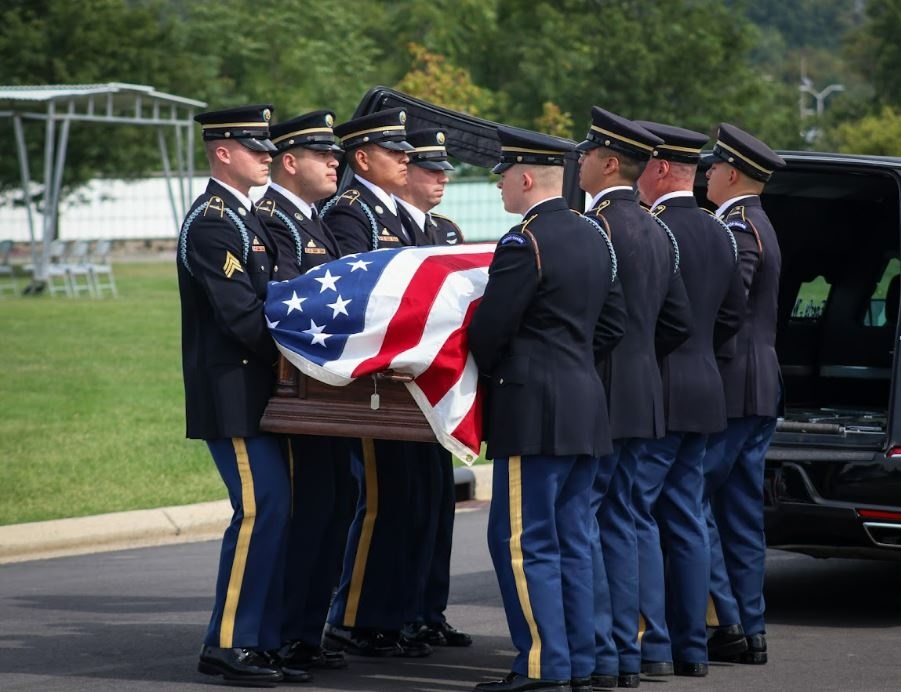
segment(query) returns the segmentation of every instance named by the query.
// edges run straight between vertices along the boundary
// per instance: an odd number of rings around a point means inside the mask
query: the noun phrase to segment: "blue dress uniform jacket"
[[[431,213],[428,224],[431,226],[432,242],[437,245],[455,245],[465,242],[463,234],[460,228],[455,222],[448,218],[439,214]]]
[[[322,215],[337,240],[342,255],[352,254],[383,248],[393,248],[416,245],[415,238],[410,238],[405,228],[401,217],[392,213],[375,195],[370,189],[357,182],[349,187],[327,202],[322,208]]]
[[[723,219],[734,235],[738,245],[741,273],[747,296],[747,303],[742,325],[738,333],[720,349],[717,354],[726,395],[727,414],[729,418],[754,415],[771,417],[778,416],[781,387],[781,376],[775,347],[779,278],[781,266],[781,254],[775,230],[762,207],[759,197],[754,196],[740,200],[723,214]]]
[[[267,285],[276,262],[276,250],[258,219],[246,211],[236,198],[216,181],[210,181],[205,193],[195,201],[183,225],[179,240],[177,269],[182,309],[182,349],[187,421],[187,437],[201,439],[259,435],[259,422],[273,388],[276,348],[267,327],[263,310]]]
[[[500,241],[489,271],[489,285],[469,329],[470,348],[481,373],[490,377],[485,429],[489,457],[529,454],[559,455],[584,454],[599,456],[611,450],[603,385],[594,370],[592,344],[581,343],[581,334],[604,331],[609,335],[606,343],[595,344],[597,348],[608,348],[623,335],[623,313],[618,311],[610,324],[601,312],[613,285],[610,251],[598,231],[570,210],[562,199],[553,199],[539,205]]]
[[[311,268],[340,257],[337,241],[326,225],[319,219],[311,219],[303,215],[292,202],[276,190],[269,188],[256,206],[257,216],[266,228],[277,247],[279,261],[275,280],[290,279],[306,272]]]
[[[714,329],[721,336],[734,334],[740,326],[745,304],[737,262],[737,246],[733,235],[720,221],[698,207],[694,197],[682,196],[667,199],[651,212],[665,222],[675,237],[680,250],[680,271],[690,303],[692,320],[689,339],[662,359],[661,367],[664,395],[664,407],[667,431],[707,433],[718,432],[726,427],[726,410],[722,384],[714,353]]]
[[[688,338],[691,324],[690,306],[681,276],[677,269],[674,247],[666,232],[639,204],[630,190],[613,190],[585,215],[609,226],[628,315],[628,324],[624,337],[600,366],[609,404],[612,438],[656,438],[664,434],[665,424],[661,375],[656,361]]]

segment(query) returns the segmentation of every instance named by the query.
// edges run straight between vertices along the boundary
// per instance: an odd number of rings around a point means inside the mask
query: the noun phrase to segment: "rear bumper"
[[[862,557],[889,560],[901,560],[901,493],[894,496],[898,498],[894,505],[866,502],[867,497],[857,497],[852,501],[824,498],[812,480],[813,470],[807,463],[768,459],[764,478],[765,500],[765,527],[768,546],[823,557]],[[868,519],[860,515],[862,510],[878,510],[888,513],[899,513],[897,518]],[[833,483],[840,479],[847,466],[832,468]],[[895,482],[894,473],[887,473],[882,483]],[[847,495],[842,488],[830,487],[838,496]],[[883,484],[878,499],[884,502],[885,489]],[[815,470],[822,475],[822,461]],[[858,495],[860,487],[856,486],[853,495]]]

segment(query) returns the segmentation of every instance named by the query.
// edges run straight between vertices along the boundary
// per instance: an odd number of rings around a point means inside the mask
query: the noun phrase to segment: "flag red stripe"
[[[468,352],[468,341],[466,331],[471,321],[475,309],[481,301],[481,297],[469,303],[462,325],[451,333],[433,361],[426,370],[415,379],[416,383],[423,392],[431,405],[435,407],[460,378],[466,363]]]
[[[400,353],[413,347],[421,340],[433,301],[448,275],[454,272],[489,266],[493,253],[488,253],[431,256],[424,259],[409,282],[396,311],[390,321],[379,353],[359,364],[351,375],[354,377],[364,374],[382,371],[388,368],[392,360]]]
[[[477,388],[475,398],[472,406],[456,428],[451,432],[451,436],[459,441],[468,448],[477,452],[480,451],[482,427],[482,417],[483,387],[480,382]]]

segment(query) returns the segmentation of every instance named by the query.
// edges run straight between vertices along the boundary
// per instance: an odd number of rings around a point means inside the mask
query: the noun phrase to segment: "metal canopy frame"
[[[22,188],[27,215],[35,282],[25,292],[39,292],[46,282],[50,243],[56,236],[60,193],[65,165],[69,131],[72,123],[79,121],[113,124],[128,124],[155,127],[175,230],[193,200],[192,188],[194,135],[193,118],[195,109],[205,108],[206,103],[157,91],[152,86],[115,83],[74,85],[0,86],[0,118],[12,118],[17,148]],[[43,174],[44,182],[43,226],[41,236],[41,253],[37,252],[37,241],[34,224],[34,210],[29,188],[31,181],[23,120],[45,121]],[[173,188],[173,173],[166,133],[169,128],[174,132],[176,192]]]

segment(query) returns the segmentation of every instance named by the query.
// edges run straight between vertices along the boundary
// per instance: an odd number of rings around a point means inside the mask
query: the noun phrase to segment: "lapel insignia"
[[[380,205],[376,205],[375,208],[376,213],[381,214],[379,215],[383,214],[384,210]]]
[[[244,272],[238,259],[229,251],[227,251],[224,265],[223,266],[223,270],[227,278],[231,279],[236,270],[242,273]]]
[[[257,204],[256,209],[258,213],[265,213],[270,216],[274,216],[275,206],[274,200],[266,198],[264,198]]]
[[[245,208],[242,206],[241,205],[238,209],[239,214],[242,216],[246,216],[247,212]]]
[[[296,220],[302,221],[304,219],[303,215],[299,212],[295,212],[294,216]]]

